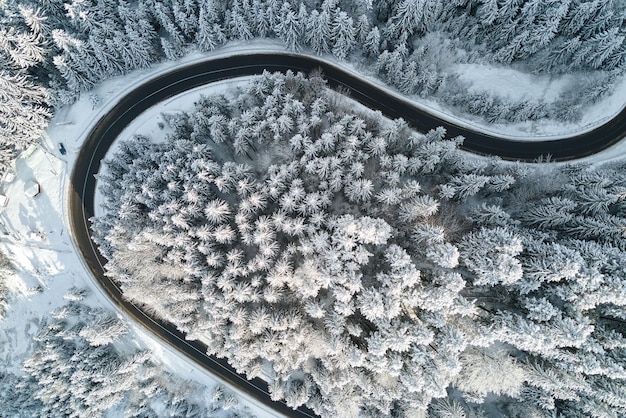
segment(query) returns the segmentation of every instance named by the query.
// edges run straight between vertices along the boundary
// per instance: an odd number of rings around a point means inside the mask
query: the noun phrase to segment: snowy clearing
[[[470,91],[476,93],[486,92],[496,97],[510,99],[514,101],[535,100],[542,99],[549,103],[555,100],[569,87],[581,82],[585,74],[555,76],[535,75],[522,72],[506,67],[499,67],[482,64],[465,64],[456,66],[455,71],[463,81],[468,82],[471,86]],[[520,140],[541,140],[571,135],[588,131],[602,124],[615,117],[626,105],[624,98],[626,94],[626,76],[622,76],[621,81],[617,82],[612,94],[587,109],[578,123],[565,123],[545,120],[500,124],[491,124],[478,117],[469,115],[452,115],[466,121],[469,125],[485,131]],[[446,115],[450,115],[450,110],[440,108]],[[434,104],[438,109],[440,104]]]

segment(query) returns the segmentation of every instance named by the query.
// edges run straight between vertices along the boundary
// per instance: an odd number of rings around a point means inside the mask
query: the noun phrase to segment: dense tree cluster
[[[8,300],[10,291],[8,283],[8,279],[15,274],[15,272],[8,257],[3,253],[5,252],[0,251],[0,320],[4,319],[7,310],[9,306]]]
[[[79,417],[102,417],[114,414],[129,417],[156,417],[160,416],[193,417],[207,417],[230,409],[229,413],[218,415],[225,417],[242,417],[250,416],[245,409],[238,406],[238,401],[226,390],[218,385],[209,393],[206,388],[171,375],[153,362],[148,352],[134,349],[119,351],[114,344],[122,341],[127,332],[124,323],[104,310],[91,308],[81,302],[86,290],[73,288],[66,296],[67,304],[52,312],[51,319],[35,337],[33,351],[23,364],[23,375],[0,371],[0,396],[3,416],[14,417],[56,416]],[[193,397],[199,397],[201,401],[194,401]]]
[[[3,94],[0,104],[0,146],[5,164],[29,143],[38,142],[45,129],[52,106],[59,107],[72,102],[78,93],[109,77],[147,66],[163,57],[174,60],[193,50],[210,51],[230,40],[249,40],[255,38],[279,38],[292,50],[305,49],[320,54],[331,54],[340,59],[356,59],[406,94],[437,95],[462,110],[486,116],[489,120],[508,121],[547,117],[569,120],[579,117],[581,107],[608,91],[616,77],[623,73],[626,51],[623,3],[613,0],[530,1],[508,0],[465,0],[445,2],[439,0],[367,1],[335,1],[282,2],[275,0],[173,0],[165,2],[154,0],[125,1],[50,0],[42,2],[31,0],[7,0],[0,4],[0,87]],[[467,97],[467,90],[447,75],[453,63],[468,62],[520,63],[519,68],[550,74],[583,70],[597,72],[587,90],[577,86],[551,106],[541,103],[508,103],[489,97]]]
[[[11,19],[4,15],[4,10],[0,10],[0,162],[0,166],[7,166],[16,156],[18,152],[44,133],[50,113],[47,107],[49,100],[49,95],[44,85],[37,80],[32,73],[32,69],[44,61],[44,46],[36,34],[27,30],[23,30],[10,24]],[[24,9],[24,14],[28,16],[28,11]]]
[[[479,414],[486,399],[507,416],[540,416],[554,412],[575,416],[620,416],[626,412],[623,400],[626,375],[626,270],[626,178],[621,167],[533,167],[469,158],[456,149],[463,139],[448,139],[440,128],[424,134],[413,132],[403,120],[385,121],[380,115],[349,112],[333,92],[325,92],[320,75],[266,74],[230,96],[202,97],[193,111],[166,115],[171,132],[164,143],[139,137],[124,143],[100,176],[107,214],[93,221],[95,239],[109,262],[106,267],[129,299],[181,328],[189,338],[206,341],[210,353],[227,358],[241,373],[267,378],[273,395],[294,407],[305,404],[323,416],[412,416],[421,412],[442,416],[450,412]]]

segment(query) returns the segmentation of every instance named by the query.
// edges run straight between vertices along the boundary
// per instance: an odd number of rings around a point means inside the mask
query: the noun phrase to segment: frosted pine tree
[[[468,234],[460,245],[461,263],[476,275],[474,285],[488,285],[492,286],[500,283],[509,284],[515,283],[522,278],[523,272],[520,262],[516,258],[522,250],[522,243],[520,238],[512,231],[502,228],[484,229]],[[497,257],[486,255],[492,251],[497,251]]]
[[[201,2],[198,18],[198,29],[195,40],[200,49],[204,51],[212,51],[220,45],[225,42],[226,38],[221,24],[221,20],[217,12],[216,7],[212,2]]]
[[[242,6],[241,1],[234,1],[225,18],[225,24],[228,31],[228,36],[233,39],[248,40],[253,37],[252,30],[250,23],[245,15],[246,11]]]
[[[353,48],[355,43],[356,33],[353,23],[353,20],[346,12],[340,11],[333,20],[331,27],[331,38],[333,41],[332,53],[339,59],[345,59]]]

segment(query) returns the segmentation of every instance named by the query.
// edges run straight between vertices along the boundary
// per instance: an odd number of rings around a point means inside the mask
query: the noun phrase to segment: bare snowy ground
[[[569,75],[559,77],[539,76],[520,72],[507,67],[503,68],[482,64],[459,64],[452,70],[459,75],[462,81],[472,83],[471,93],[489,92],[504,98],[508,98],[512,100],[520,100],[524,99],[537,100],[541,99],[551,102],[558,98],[568,85],[576,81],[576,77]]]
[[[32,338],[39,330],[51,311],[65,303],[63,296],[73,286],[91,288],[91,293],[84,302],[91,305],[116,309],[90,277],[76,252],[68,232],[65,207],[66,203],[66,185],[76,154],[89,130],[129,89],[147,79],[177,66],[204,59],[207,55],[191,54],[179,62],[159,64],[147,71],[136,72],[104,82],[89,95],[85,94],[76,104],[58,113],[51,123],[46,141],[51,153],[38,148],[30,157],[18,159],[15,164],[16,179],[10,183],[3,182],[0,186],[3,194],[9,197],[8,205],[0,210],[0,223],[4,226],[0,230],[0,243],[18,268],[18,274],[11,280],[12,300],[6,319],[0,323],[0,360],[6,369],[18,374],[23,361],[32,347]],[[137,346],[151,349],[155,356],[170,372],[202,383],[209,387],[216,385],[216,380],[173,351],[162,345],[141,328],[131,325],[133,340]],[[139,133],[156,137],[162,112],[190,109],[197,95],[221,92],[238,80],[196,89],[159,105],[144,114],[130,126],[124,136]],[[622,82],[611,97],[591,109],[580,124],[568,126],[532,127],[533,136],[558,135],[589,129],[620,111],[626,94],[626,82]],[[283,49],[278,43],[265,41],[248,44],[234,44],[210,56],[216,57],[252,49],[259,51]],[[463,121],[467,125],[518,138],[524,134],[524,129],[508,125],[494,128],[475,121]],[[519,91],[537,88],[532,94],[557,94],[558,84],[542,84],[530,79],[521,82]],[[593,162],[605,161],[621,157],[626,150],[626,144],[622,143],[587,160]],[[485,70],[468,68],[465,76],[474,78],[477,88],[488,84],[489,77],[482,80],[477,76]],[[24,186],[33,180],[41,186],[41,194],[29,198],[24,192]],[[422,102],[420,106],[436,112],[447,119],[455,118],[437,104]],[[258,416],[273,416],[250,400],[244,400]],[[66,156],[59,156],[56,150],[57,142],[64,142],[68,152]],[[357,67],[325,58],[329,61],[358,74]],[[516,73],[501,73],[500,85],[507,84],[506,77],[517,77]],[[368,77],[373,83],[382,84],[372,77]],[[100,103],[93,104],[92,98],[98,98]],[[517,94],[514,90],[506,94]]]

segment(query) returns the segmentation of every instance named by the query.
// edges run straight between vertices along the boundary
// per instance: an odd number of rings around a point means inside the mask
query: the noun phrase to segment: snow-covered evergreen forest
[[[585,165],[523,165],[472,157],[457,149],[462,138],[447,138],[442,128],[423,134],[411,130],[403,120],[385,120],[378,112],[357,111],[336,93],[325,89],[320,74],[265,74],[229,96],[203,96],[192,111],[165,115],[171,132],[163,142],[137,137],[123,143],[100,177],[106,215],[94,220],[95,239],[109,262],[106,267],[130,300],[208,344],[210,353],[227,358],[241,373],[267,378],[274,399],[285,399],[290,406],[307,405],[323,417],[504,416],[620,417],[626,414],[626,180],[624,162],[595,168]]]
[[[626,415],[625,177],[623,163],[601,166],[526,166],[468,157],[456,149],[462,139],[446,137],[441,128],[427,133],[412,132],[404,121],[386,121],[378,114],[351,110],[336,93],[326,91],[320,75],[265,75],[246,88],[223,97],[203,97],[192,112],[166,115],[170,136],[163,143],[137,137],[125,143],[101,177],[107,215],[95,220],[95,236],[109,261],[109,271],[121,284],[127,297],[209,345],[211,353],[227,358],[241,372],[268,380],[273,395],[293,406],[306,404],[324,417],[412,416],[617,417]],[[199,51],[208,53],[225,45],[264,38],[279,40],[290,50],[333,57],[411,97],[432,99],[460,114],[474,114],[491,123],[536,120],[573,121],[614,87],[626,66],[626,4],[619,0],[382,0],[303,0],[0,0],[0,174],[28,145],[40,143],[52,116],[106,79]],[[0,369],[0,416],[249,416],[233,395],[218,387],[214,392],[169,374],[148,354],[135,346],[120,319],[83,301],[85,290],[74,289],[36,336],[22,371]],[[517,100],[472,91],[453,69],[459,64],[482,64],[550,77],[574,74],[578,79],[555,100]],[[0,257],[0,321],[11,304],[6,284],[8,261]]]
[[[10,261],[5,254],[0,251],[0,321],[4,319],[5,313],[9,305],[8,299],[9,297],[9,287],[7,282],[9,277],[14,273],[12,266]]]
[[[516,121],[533,119],[576,120],[584,108],[610,90],[614,80],[625,70],[625,4],[617,0],[524,1],[520,0],[400,0],[396,1],[336,0],[294,2],[273,0],[45,0],[5,0],[0,5],[0,134],[2,162],[6,164],[26,145],[39,141],[52,114],[104,79],[148,66],[162,59],[176,60],[191,50],[210,51],[230,41],[244,41],[256,38],[278,38],[290,49],[325,54],[356,63],[406,94],[435,98],[459,111],[479,114],[489,121]],[[472,92],[450,69],[458,63],[493,63],[535,73],[552,75],[585,72],[584,80],[571,86],[554,102],[526,99],[518,102],[491,96],[482,92]]]
[[[83,300],[87,293],[86,289],[73,288],[63,297],[68,301],[65,305],[51,312],[50,322],[44,325],[35,337],[31,354],[23,363],[22,373],[0,371],[0,389],[1,411],[3,417],[96,417],[115,416],[134,417],[206,417],[237,418],[253,417],[246,408],[241,406],[233,394],[219,385],[210,390],[199,384],[174,376],[155,363],[151,352],[134,348],[128,337],[125,323],[106,310],[88,306]]]

